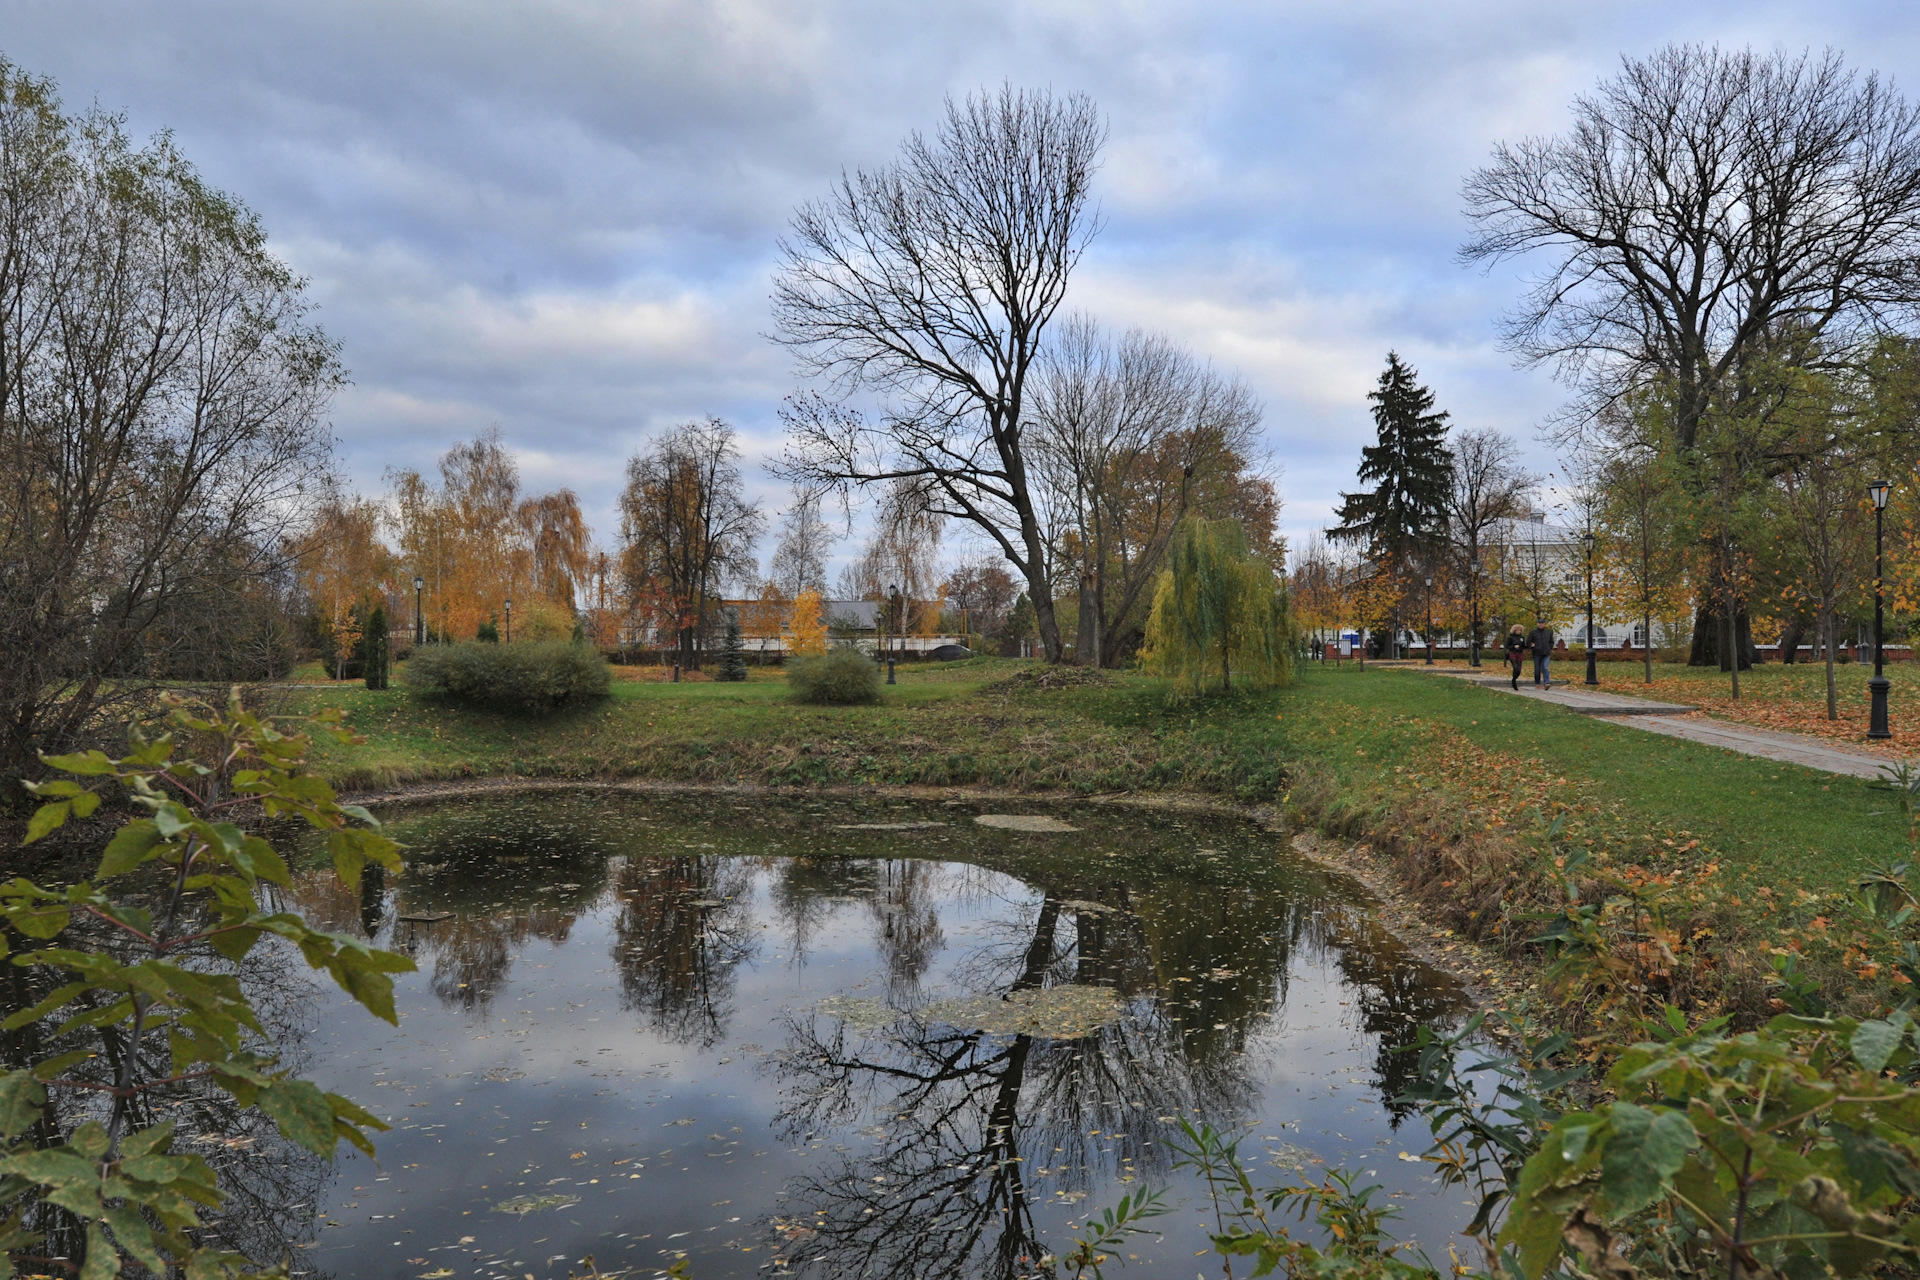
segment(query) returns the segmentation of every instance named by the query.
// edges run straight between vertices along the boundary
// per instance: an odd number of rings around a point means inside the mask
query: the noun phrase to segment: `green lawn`
[[[1000,682],[1029,663],[979,658],[956,664],[905,667],[879,707],[822,708],[793,705],[776,670],[757,671],[747,684],[626,682],[606,704],[535,722],[416,704],[402,689],[377,693],[349,686],[283,693],[289,708],[342,705],[372,742],[350,752],[328,747],[323,767],[340,784],[373,788],[420,780],[496,775],[626,777],[789,786],[980,785],[1080,793],[1181,790],[1264,804],[1310,795],[1316,808],[1364,829],[1392,821],[1408,805],[1457,809],[1462,825],[1530,825],[1530,805],[1572,806],[1581,834],[1630,855],[1702,842],[1692,858],[1712,857],[1747,882],[1832,889],[1904,850],[1904,827],[1890,794],[1860,781],[1734,755],[1407,670],[1308,667],[1294,687],[1275,692],[1169,703],[1164,683],[1137,675],[1117,676],[1111,686],[1009,691]]]

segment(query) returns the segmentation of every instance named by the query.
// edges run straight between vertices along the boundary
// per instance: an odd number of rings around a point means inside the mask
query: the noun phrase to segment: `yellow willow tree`
[[[592,538],[572,490],[562,489],[540,497],[523,498],[518,468],[495,428],[456,445],[438,459],[439,485],[415,471],[392,472],[388,514],[404,560],[424,581],[425,615],[432,630],[444,639],[470,639],[484,622],[503,623],[508,599],[514,599],[515,635],[530,638],[571,633],[580,598],[593,577]]]
[[[375,502],[333,494],[321,505],[307,529],[294,545],[298,580],[314,615],[324,623],[327,651],[321,655],[341,678],[362,637],[362,620],[376,602],[384,603],[396,567],[392,554],[379,538],[380,510]]]
[[[1236,671],[1244,686],[1269,687],[1290,683],[1296,636],[1287,593],[1270,560],[1253,555],[1238,521],[1188,518],[1176,528],[1148,620],[1143,658],[1150,672],[1188,681],[1196,695],[1217,675],[1222,691],[1230,690]]]

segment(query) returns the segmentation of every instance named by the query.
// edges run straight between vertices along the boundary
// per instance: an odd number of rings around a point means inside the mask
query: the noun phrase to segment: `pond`
[[[1402,1214],[1394,1229],[1444,1260],[1449,1229],[1471,1215],[1425,1175],[1426,1125],[1390,1104],[1407,1078],[1413,1029],[1462,1015],[1461,988],[1413,956],[1377,923],[1362,889],[1291,854],[1282,838],[1235,819],[1111,806],[749,800],[586,791],[490,796],[393,811],[392,832],[408,846],[406,871],[349,895],[328,870],[302,874],[292,904],[318,923],[413,952],[421,970],[399,981],[397,1031],[320,986],[277,1006],[305,1071],[392,1122],[374,1160],[354,1154],[291,1187],[308,1200],[276,1209],[303,1275],[559,1278],[591,1256],[604,1275],[654,1275],[684,1255],[698,1280],[763,1276],[1049,1277],[1087,1215],[1143,1187],[1168,1188],[1171,1211],[1123,1250],[1143,1277],[1206,1272],[1211,1205],[1191,1174],[1170,1168],[1182,1117],[1249,1134],[1244,1150],[1274,1179],[1345,1166],[1382,1185]]]

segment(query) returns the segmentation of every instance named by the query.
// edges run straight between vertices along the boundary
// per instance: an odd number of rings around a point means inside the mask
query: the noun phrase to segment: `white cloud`
[[[1370,429],[1364,396],[1390,346],[1414,362],[1458,422],[1499,426],[1530,442],[1560,395],[1541,370],[1516,370],[1495,343],[1495,320],[1517,293],[1517,268],[1483,276],[1457,266],[1459,182],[1496,140],[1561,128],[1572,96],[1632,55],[1674,39],[1835,46],[1920,88],[1920,29],[1890,0],[1756,4],[1553,6],[1510,0],[1445,5],[1336,1],[1199,5],[1144,0],[902,5],[884,0],[588,0],[450,5],[433,0],[348,0],[326,5],[229,0],[10,0],[0,54],[59,79],[67,101],[125,109],[136,131],[169,127],[208,176],[259,210],[278,250],[306,275],[356,380],[334,412],[353,472],[371,487],[387,465],[427,466],[454,438],[499,422],[533,484],[572,484],[608,539],[622,460],[651,427],[710,411],[737,421],[754,460],[778,450],[776,404],[793,383],[784,354],[763,339],[773,244],[794,204],[822,194],[840,169],[885,163],[907,131],[935,123],[941,96],[1006,81],[1093,94],[1113,124],[1100,195],[1108,224],[1072,301],[1114,323],[1157,326],[1247,378],[1263,396],[1295,534],[1325,518]]]

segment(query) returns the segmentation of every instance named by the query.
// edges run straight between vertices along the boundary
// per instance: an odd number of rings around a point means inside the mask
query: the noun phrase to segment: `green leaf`
[[[279,1080],[260,1093],[258,1104],[276,1123],[281,1133],[290,1140],[320,1155],[330,1155],[335,1147],[334,1112],[325,1095],[317,1086],[306,1080]]]
[[[10,1140],[29,1129],[41,1116],[46,1099],[44,1087],[29,1068],[0,1076],[0,1138]]]
[[[118,1245],[152,1272],[165,1273],[165,1261],[155,1241],[154,1234],[134,1206],[129,1203],[107,1208],[104,1215]]]
[[[154,822],[148,818],[131,822],[120,829],[109,842],[103,854],[95,879],[102,879],[126,873],[148,861],[157,853],[162,843],[160,834]]]
[[[166,1151],[175,1128],[174,1121],[167,1121],[129,1134],[122,1141],[122,1154],[126,1157],[144,1156],[158,1149],[162,1154]]]
[[[117,770],[117,763],[98,750],[91,750],[84,753],[58,756],[41,755],[40,760],[48,766],[67,773],[84,776],[104,776],[114,774]]]
[[[75,1130],[68,1143],[71,1149],[90,1160],[98,1160],[106,1155],[110,1144],[107,1130],[97,1121],[86,1121]]]
[[[80,1280],[111,1280],[121,1274],[121,1260],[117,1252],[108,1241],[104,1229],[97,1223],[89,1223],[86,1234],[86,1257],[78,1274]]]
[[[74,817],[85,818],[91,816],[98,808],[101,802],[101,797],[98,793],[90,791],[82,791],[72,799]]]
[[[71,801],[58,801],[39,806],[31,819],[21,844],[30,844],[42,838],[66,823],[71,811]]]
[[[1602,1189],[1613,1216],[1619,1218],[1638,1212],[1661,1196],[1697,1141],[1694,1130],[1684,1113],[1668,1110],[1655,1111],[1620,1101],[1610,1107],[1611,1132],[1601,1161]]]
[[[1907,1030],[1908,1022],[1907,1016],[1903,1014],[1894,1020],[1871,1020],[1861,1022],[1852,1035],[1849,1046],[1854,1057],[1863,1069],[1876,1075],[1884,1070],[1893,1053],[1899,1046]]]

